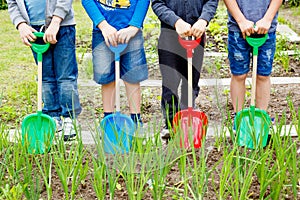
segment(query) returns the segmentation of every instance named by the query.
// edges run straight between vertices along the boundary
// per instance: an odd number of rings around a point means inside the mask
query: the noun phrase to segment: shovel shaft
[[[193,107],[193,100],[192,98],[193,94],[192,96],[193,92],[192,79],[192,57],[188,57],[187,62],[188,60],[188,107],[191,108]]]
[[[115,96],[116,112],[120,112],[120,62],[121,61],[117,60],[115,62],[115,87],[116,89]]]
[[[38,104],[38,111],[41,111],[42,109],[42,61],[38,61],[38,91],[37,96],[38,100],[37,98]]]
[[[253,55],[253,62],[252,77],[252,81],[251,96],[251,101],[250,105],[253,106],[255,106],[255,101],[256,89],[256,85],[257,69],[257,55]]]

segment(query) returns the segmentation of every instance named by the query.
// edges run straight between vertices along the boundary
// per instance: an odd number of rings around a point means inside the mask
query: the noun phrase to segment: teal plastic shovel
[[[261,148],[266,146],[270,127],[271,121],[270,117],[265,110],[262,110],[255,107],[256,82],[257,70],[257,66],[258,48],[264,44],[267,39],[268,35],[253,35],[249,37],[246,37],[246,41],[247,41],[249,45],[253,47],[253,63],[252,80],[251,97],[251,101],[250,108],[246,108],[238,112],[235,118],[234,123],[237,133],[237,142],[239,146],[244,146],[251,149]]]

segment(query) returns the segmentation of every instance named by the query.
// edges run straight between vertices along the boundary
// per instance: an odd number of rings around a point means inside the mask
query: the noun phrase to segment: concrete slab
[[[223,136],[230,137],[230,133],[227,127],[223,127],[219,124],[212,122],[209,123],[213,125],[209,125],[207,132],[207,137],[218,137]],[[287,125],[282,127],[280,135],[283,136],[288,136],[297,137],[298,135],[296,127],[293,125]],[[91,131],[85,130],[81,132],[81,137],[83,144],[92,145],[90,144],[95,144],[95,142],[93,136],[95,133]],[[10,142],[20,142],[21,140],[21,131],[16,129],[11,129],[13,130],[9,130],[9,138]],[[277,132],[277,128],[275,125],[273,130],[270,130],[270,134],[275,133]]]
[[[287,37],[288,40],[292,42],[300,42],[300,35],[299,37],[297,33],[296,33],[287,25],[278,24],[277,28],[277,32],[281,35],[285,37]]]

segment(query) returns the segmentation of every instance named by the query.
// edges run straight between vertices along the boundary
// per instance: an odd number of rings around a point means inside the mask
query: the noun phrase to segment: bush
[[[8,9],[7,8],[7,4],[6,0],[0,0],[0,10]]]
[[[284,0],[283,3],[285,5],[292,7],[298,7],[300,4],[300,0]]]

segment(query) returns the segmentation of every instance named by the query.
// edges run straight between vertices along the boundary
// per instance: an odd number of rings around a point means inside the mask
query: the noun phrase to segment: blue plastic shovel
[[[112,154],[121,153],[125,153],[129,151],[131,147],[132,143],[132,138],[135,130],[135,126],[133,120],[129,117],[125,115],[120,113],[120,55],[124,50],[127,46],[127,44],[119,44],[115,47],[110,45],[110,49],[115,55],[115,92],[116,90],[115,98],[115,102],[116,108],[115,113],[107,116],[101,121],[100,125],[105,134],[103,139],[104,143],[104,152]]]

